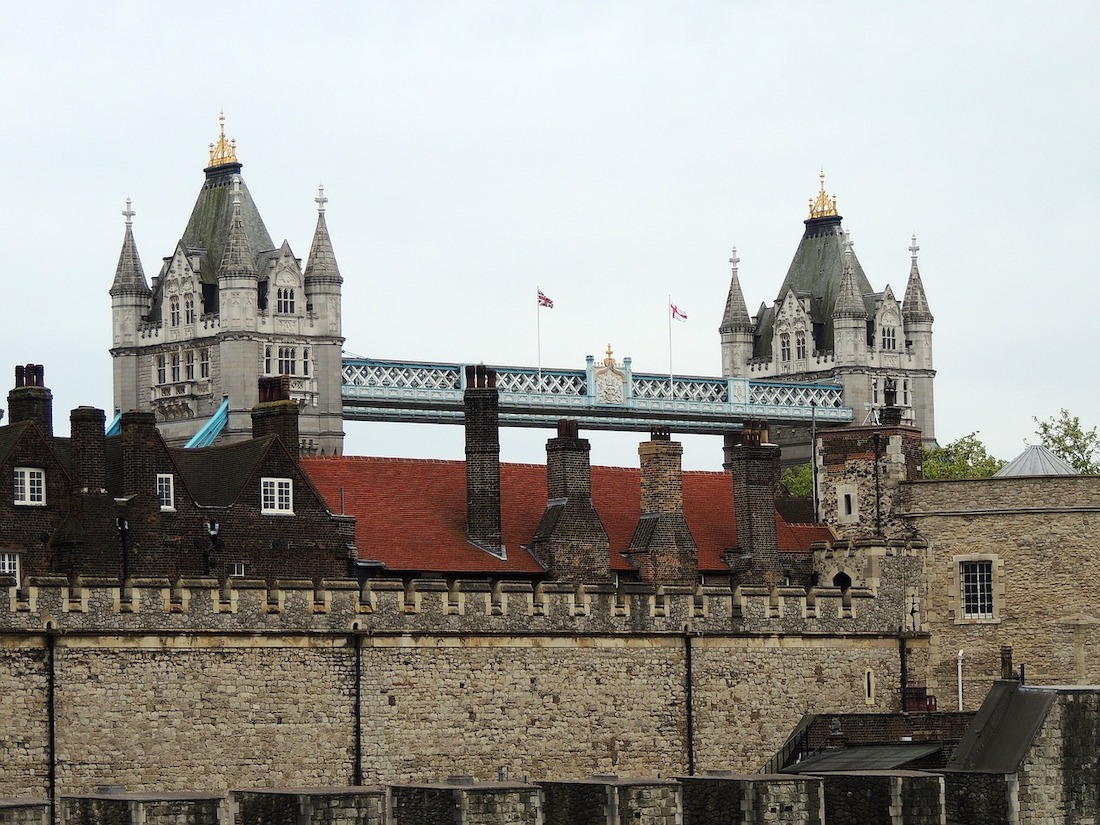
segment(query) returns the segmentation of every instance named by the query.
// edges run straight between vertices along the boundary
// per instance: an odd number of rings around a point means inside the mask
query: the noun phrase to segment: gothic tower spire
[[[750,320],[740,284],[738,274],[739,259],[736,247],[733,247],[729,261],[731,268],[731,281],[722,321],[719,330],[721,338],[722,367],[724,376],[735,376],[740,375],[746,363],[753,357],[753,326]]]

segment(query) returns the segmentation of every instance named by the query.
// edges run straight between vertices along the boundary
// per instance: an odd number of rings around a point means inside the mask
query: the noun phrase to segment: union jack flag
[[[538,306],[552,309],[554,305],[553,301],[539,289],[537,292],[537,296]]]

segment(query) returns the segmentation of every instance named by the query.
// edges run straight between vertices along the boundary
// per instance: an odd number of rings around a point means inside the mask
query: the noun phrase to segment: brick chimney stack
[[[153,412],[128,411],[122,414],[120,423],[121,429],[123,490],[124,497],[134,497],[138,500],[151,504],[156,502],[156,458],[160,441]]]
[[[253,438],[260,438],[272,434],[277,435],[284,446],[295,458],[300,458],[299,409],[297,402],[290,398],[290,377],[286,375],[269,377],[261,377],[258,382],[258,402],[251,411]]]
[[[467,494],[467,535],[469,540],[489,551],[498,554],[502,552],[499,423],[499,401],[495,371],[483,365],[467,365],[466,370],[466,387],[464,395],[465,441]]]
[[[775,500],[780,478],[780,447],[767,443],[768,436],[766,426],[757,422],[746,422],[742,431],[741,444],[727,444],[724,468],[732,474],[738,551],[752,554],[752,564],[747,576],[768,586],[782,584],[784,574],[778,555],[778,545],[775,517]]]
[[[83,406],[72,410],[70,416],[71,430],[72,482],[74,493],[106,493],[105,426],[105,415],[104,410]]]
[[[682,468],[682,444],[672,441],[668,428],[659,428],[652,431],[650,440],[639,445],[641,469],[641,517],[626,553],[638,568],[641,579],[660,584],[693,585],[698,584],[698,550],[683,513]]]
[[[35,421],[44,431],[47,436],[53,436],[52,419],[52,392],[44,385],[44,369],[42,365],[29,364],[15,366],[15,387],[8,394],[8,409],[9,423],[13,424],[25,421]]]
[[[606,581],[610,579],[610,553],[608,535],[591,501],[590,442],[579,437],[577,421],[562,419],[558,424],[558,436],[547,441],[547,474],[548,504],[533,541],[533,552],[546,567],[550,578],[555,581],[584,582]]]

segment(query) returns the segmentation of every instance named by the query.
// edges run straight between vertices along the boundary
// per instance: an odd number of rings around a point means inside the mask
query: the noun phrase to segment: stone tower
[[[910,246],[911,264],[904,298],[900,303],[889,285],[876,292],[861,267],[837,209],[836,197],[827,196],[822,172],[820,192],[811,201],[803,235],[786,276],[772,305],[762,303],[754,318],[749,316],[739,281],[736,250],[731,258],[732,278],[720,331],[723,375],[790,383],[829,381],[843,385],[845,405],[854,409],[857,425],[877,421],[885,404],[885,380],[894,379],[903,425],[919,428],[926,446],[935,443],[933,393],[932,318],[918,269],[916,237]],[[785,465],[809,460],[808,428],[800,426],[772,426],[770,435],[782,446]]]
[[[112,289],[114,403],[118,412],[153,412],[164,439],[172,446],[183,446],[228,401],[228,416],[217,443],[251,438],[251,411],[258,399],[258,377],[286,375],[290,383],[290,396],[300,407],[300,447],[302,454],[341,455],[343,442],[341,387],[341,278],[326,225],[323,187],[317,196],[318,216],[308,263],[304,270],[286,241],[276,248],[240,174],[235,142],[225,138],[224,115],[218,140],[212,144],[205,179],[181,239],[150,285],[146,280],[133,235],[131,202],[127,199],[125,236]]]

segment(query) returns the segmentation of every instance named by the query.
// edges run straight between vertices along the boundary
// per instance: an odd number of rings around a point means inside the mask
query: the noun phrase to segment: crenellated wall
[[[535,779],[603,773],[638,776],[718,769],[758,771],[806,712],[897,711],[899,674],[898,637],[870,588],[771,589],[533,586],[507,583],[372,580],[368,583],[283,581],[270,589],[261,581],[234,580],[222,590],[214,579],[134,580],[124,589],[117,580],[43,578],[0,589],[0,750],[0,784],[15,795],[47,795],[51,760],[59,794],[87,794],[106,784],[138,791],[437,781],[439,777],[463,772],[483,780],[502,775]],[[51,695],[55,751],[49,749]]]

